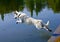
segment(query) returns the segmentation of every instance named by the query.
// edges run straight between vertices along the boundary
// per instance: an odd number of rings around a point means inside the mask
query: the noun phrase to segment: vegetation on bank
[[[37,12],[36,13],[37,16],[39,11],[40,12],[46,5],[50,10],[50,8],[56,13],[60,12],[60,7],[59,3],[60,5],[60,0],[37,0],[39,1],[35,0],[0,0],[0,14],[2,19],[4,19],[4,14],[7,13],[17,10],[19,11],[23,11],[25,6],[27,9],[27,11],[28,9],[31,14],[32,17],[33,15],[33,11]]]

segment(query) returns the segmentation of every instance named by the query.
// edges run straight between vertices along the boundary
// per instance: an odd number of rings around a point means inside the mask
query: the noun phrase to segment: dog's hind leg
[[[44,25],[44,29],[50,32],[52,32],[52,30],[50,30],[47,26],[45,27]]]

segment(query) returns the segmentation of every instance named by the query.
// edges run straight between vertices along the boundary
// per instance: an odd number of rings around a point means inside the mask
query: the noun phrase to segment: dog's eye
[[[16,13],[15,13],[16,15],[18,14]]]

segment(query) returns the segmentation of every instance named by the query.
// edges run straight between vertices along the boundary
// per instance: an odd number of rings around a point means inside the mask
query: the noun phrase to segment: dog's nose
[[[17,19],[17,17],[14,18]]]

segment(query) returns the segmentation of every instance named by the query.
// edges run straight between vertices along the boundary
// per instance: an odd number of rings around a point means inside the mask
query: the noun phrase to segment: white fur
[[[39,29],[43,28],[47,30],[48,30],[49,21],[48,20],[47,24],[43,23],[43,21],[41,20],[35,19],[26,15],[25,13],[15,11],[16,14],[17,12],[17,15],[14,15],[14,19],[16,17],[20,19],[15,22],[22,23],[23,22],[29,24],[34,24],[32,25],[36,26],[37,29]],[[20,13],[20,17],[19,15]],[[43,25],[43,26],[42,27],[42,25]]]

